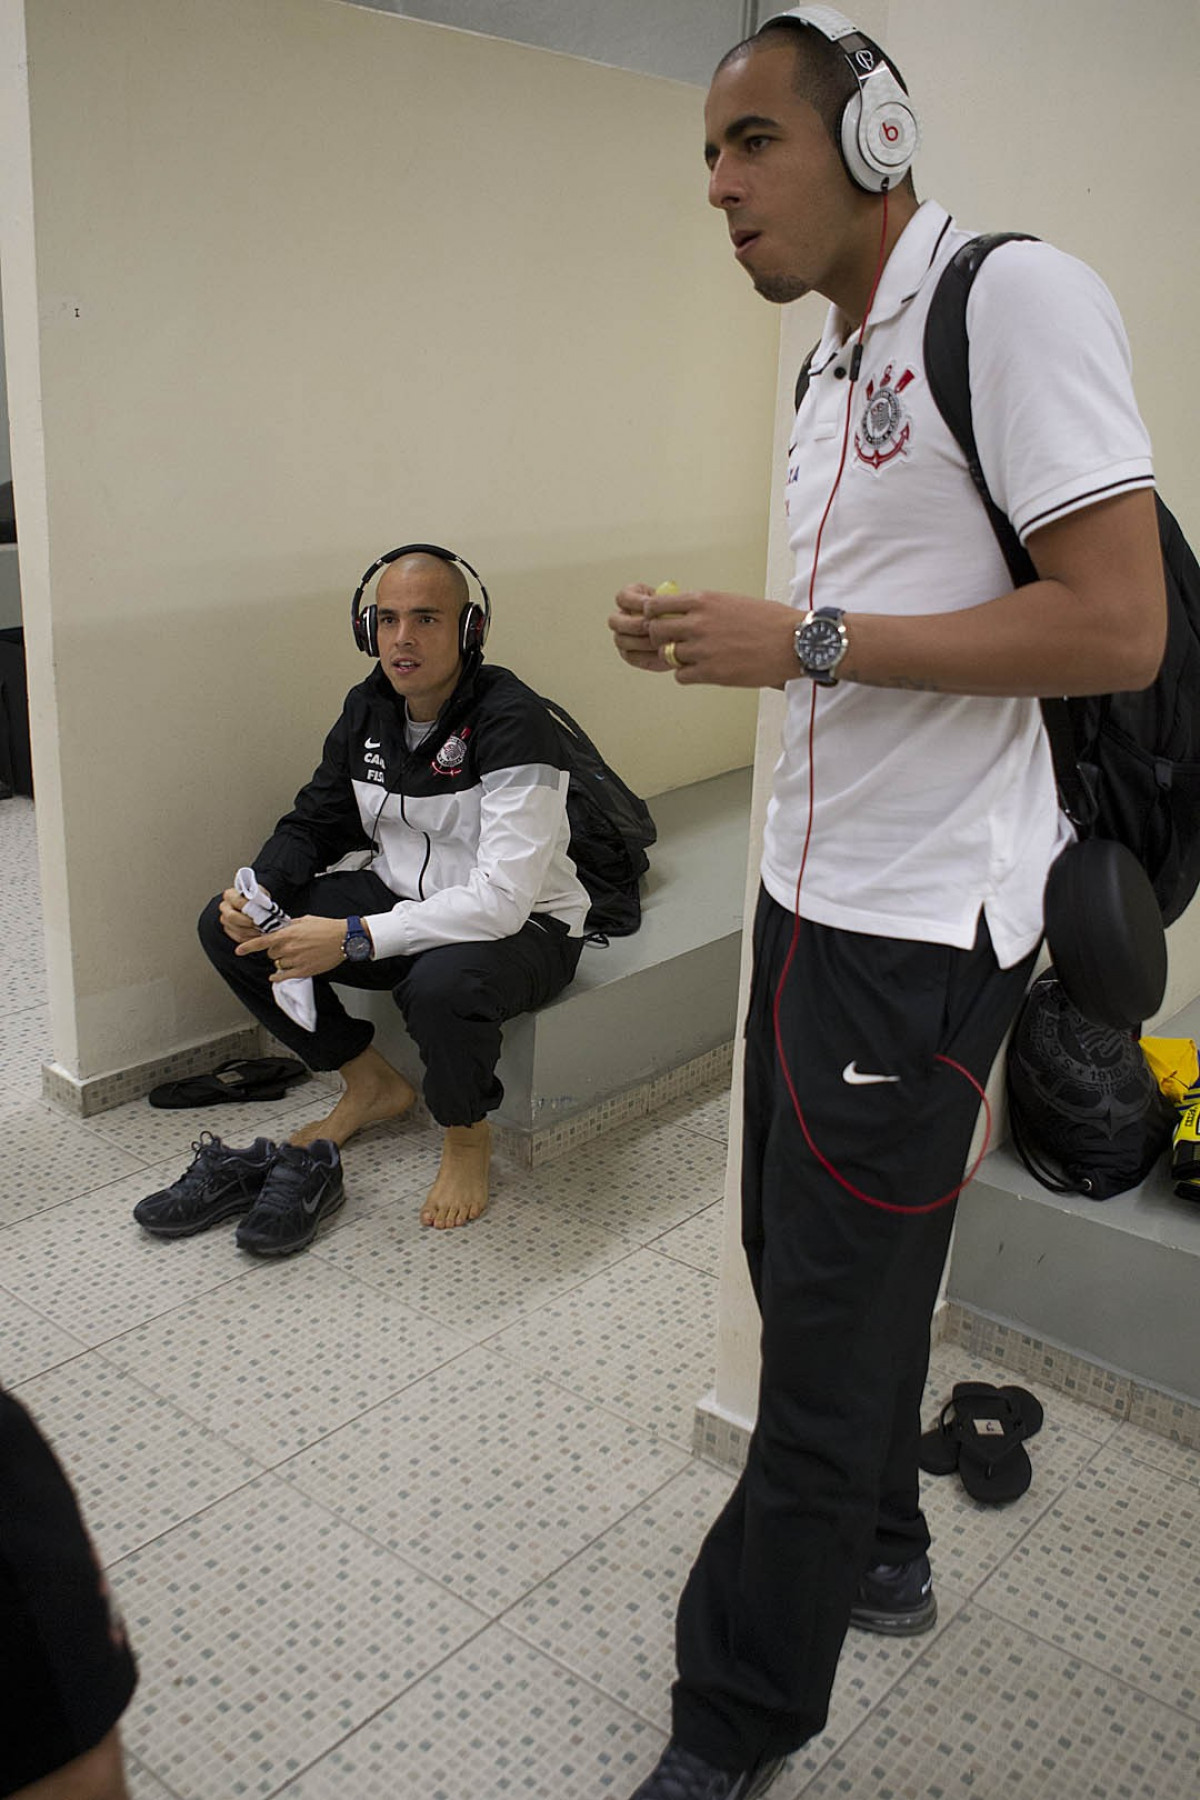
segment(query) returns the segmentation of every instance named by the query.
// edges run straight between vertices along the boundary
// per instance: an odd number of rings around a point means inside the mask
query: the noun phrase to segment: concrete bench
[[[960,1202],[948,1274],[947,1298],[976,1318],[1053,1352],[1062,1349],[1087,1364],[1200,1407],[1200,1338],[1196,1324],[1196,1301],[1200,1288],[1200,1208],[1175,1196],[1165,1160],[1137,1187],[1103,1202],[1050,1192],[1032,1177],[1010,1147],[1004,1146],[989,1155]],[[1200,999],[1154,1029],[1161,1036],[1200,1039]],[[1073,1377],[1080,1392],[1097,1381],[1083,1372]]]
[[[499,1072],[506,1096],[493,1121],[505,1150],[529,1166],[689,1090],[730,1066],[736,1009],[752,771],[743,768],[658,797],[650,803],[659,834],[643,886],[643,924],[633,937],[585,947],[574,983],[552,1004],[507,1024]],[[347,1008],[376,1022],[378,1049],[413,1079],[419,1081],[420,1060],[389,995],[342,989]]]

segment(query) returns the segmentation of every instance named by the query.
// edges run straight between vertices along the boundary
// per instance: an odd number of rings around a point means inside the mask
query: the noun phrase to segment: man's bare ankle
[[[358,1131],[370,1125],[385,1123],[406,1116],[416,1102],[417,1094],[411,1083],[382,1059],[377,1058],[387,1079],[361,1073],[353,1082],[346,1079],[346,1072],[362,1060],[345,1065],[340,1072],[346,1084],[343,1092],[326,1118],[304,1124],[295,1131],[289,1141],[304,1148],[317,1138],[326,1137],[341,1147]]]
[[[128,1800],[128,1792],[123,1773],[123,1761],[118,1732],[114,1729],[99,1745],[50,1774],[15,1793],[11,1800]]]
[[[441,1165],[420,1214],[422,1223],[440,1230],[472,1223],[486,1210],[489,1196],[490,1146],[491,1136],[489,1123],[485,1120],[471,1126],[444,1128]]]
[[[386,1088],[398,1083],[406,1087],[411,1086],[407,1079],[372,1046],[368,1048],[339,1068],[338,1073],[347,1088],[362,1086],[373,1088]]]

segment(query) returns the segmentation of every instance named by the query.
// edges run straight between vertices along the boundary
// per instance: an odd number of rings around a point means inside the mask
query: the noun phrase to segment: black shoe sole
[[[202,1220],[179,1224],[161,1225],[143,1222],[135,1217],[135,1222],[150,1236],[165,1239],[180,1238],[199,1234],[234,1217],[248,1213],[256,1203],[256,1197],[245,1198],[240,1196],[225,1205],[218,1211],[206,1215]]]
[[[323,1224],[341,1210],[346,1198],[344,1188],[340,1188],[335,1199],[329,1205],[319,1208],[312,1220],[311,1227],[304,1236],[282,1244],[258,1245],[245,1242],[239,1229],[236,1239],[237,1247],[251,1255],[270,1258],[278,1258],[294,1254],[308,1247],[314,1240]]]
[[[937,1619],[937,1598],[931,1593],[926,1601],[920,1607],[904,1611],[891,1611],[873,1608],[859,1603],[854,1604],[850,1617],[850,1627],[880,1635],[894,1637],[910,1637],[920,1635],[932,1629]]]
[[[766,1793],[788,1762],[788,1755],[784,1754],[760,1763],[754,1770],[730,1778],[733,1785],[725,1790],[731,1800],[757,1800]],[[661,1769],[661,1763],[635,1792],[631,1800],[636,1800],[645,1792],[663,1789],[658,1779]],[[677,1794],[682,1790],[673,1773],[669,1778],[671,1794]],[[710,1777],[720,1772],[706,1764],[700,1764],[700,1770],[707,1769]],[[705,1791],[711,1791],[711,1782],[702,1776],[705,1781]],[[692,1792],[699,1792],[698,1788],[693,1787]]]
[[[745,1800],[756,1800],[767,1792],[783,1769],[788,1759],[784,1756],[767,1763],[753,1776],[745,1792]]]

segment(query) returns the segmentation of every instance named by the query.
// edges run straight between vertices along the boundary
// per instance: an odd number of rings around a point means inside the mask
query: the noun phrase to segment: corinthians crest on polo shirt
[[[912,428],[911,417],[905,399],[905,391],[917,377],[911,368],[903,367],[898,374],[895,363],[888,363],[881,376],[868,379],[854,439],[856,460],[878,476],[888,464],[908,455]]]

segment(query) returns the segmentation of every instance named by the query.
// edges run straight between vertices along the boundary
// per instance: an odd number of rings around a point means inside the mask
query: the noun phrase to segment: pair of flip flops
[[[151,1090],[147,1098],[151,1106],[163,1109],[180,1109],[249,1101],[271,1101],[283,1098],[289,1086],[307,1076],[310,1071],[296,1059],[264,1057],[226,1061],[208,1074],[165,1083]]]
[[[1023,1444],[1041,1429],[1044,1415],[1042,1405],[1033,1394],[1023,1388],[968,1381],[956,1383],[936,1425],[921,1436],[918,1454],[920,1469],[937,1476],[958,1472],[967,1493],[978,1502],[998,1504],[1015,1500],[1026,1492],[1032,1480],[1032,1465]]]

